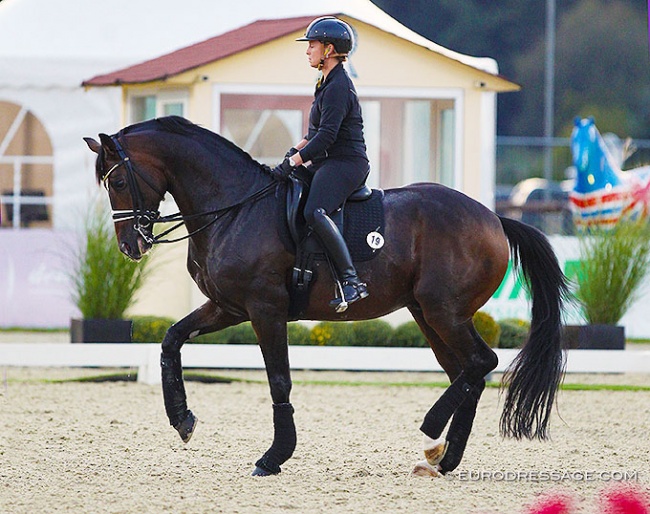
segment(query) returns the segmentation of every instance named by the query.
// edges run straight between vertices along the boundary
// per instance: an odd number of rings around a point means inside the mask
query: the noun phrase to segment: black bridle
[[[273,181],[240,201],[226,207],[195,214],[184,216],[179,212],[166,216],[160,216],[160,212],[144,209],[144,198],[136,179],[138,177],[159,196],[161,202],[164,198],[165,191],[161,191],[144,175],[138,172],[124,150],[118,139],[118,136],[110,136],[118,154],[120,161],[111,167],[101,178],[105,188],[109,190],[108,180],[111,174],[120,167],[124,166],[126,170],[126,177],[134,208],[130,210],[112,210],[112,217],[115,223],[134,219],[134,228],[148,244],[172,243],[184,240],[206,229],[216,222],[220,217],[228,212],[249,202],[254,202],[265,196],[277,187],[277,182]],[[184,225],[186,221],[193,220],[205,216],[213,216],[204,225],[184,236],[174,239],[162,239],[167,235]],[[173,223],[178,222],[170,228],[155,236],[153,234],[153,225],[163,223]]]

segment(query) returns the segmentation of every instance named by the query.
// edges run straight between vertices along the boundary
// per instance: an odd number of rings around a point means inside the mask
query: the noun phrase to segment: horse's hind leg
[[[162,342],[161,367],[163,395],[166,412],[171,425],[177,430],[182,440],[187,443],[192,436],[198,420],[187,407],[186,396],[182,373],[182,367],[180,350],[186,340],[201,333],[209,333],[243,321],[223,313],[213,302],[209,301],[169,328]]]
[[[417,464],[414,474],[434,475],[439,471],[443,474],[456,468],[461,461],[471,430],[478,402],[485,386],[484,376],[496,366],[496,357],[479,336],[470,321],[462,325],[453,327],[452,333],[460,340],[468,341],[468,334],[472,342],[468,346],[480,349],[481,357],[467,360],[456,348],[452,349],[427,322],[419,309],[410,310],[430,344],[439,362],[450,378],[452,384],[430,410],[427,414],[421,428],[425,435],[425,454],[428,462]],[[442,432],[451,418],[450,425],[443,443]],[[444,452],[438,451],[442,447]]]

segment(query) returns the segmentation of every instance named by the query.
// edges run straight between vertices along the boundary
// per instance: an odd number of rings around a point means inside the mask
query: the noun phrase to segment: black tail
[[[499,217],[510,244],[514,267],[520,268],[530,290],[532,301],[532,316],[530,334],[526,344],[507,370],[501,384],[508,387],[500,425],[502,435],[516,438],[543,439],[548,438],[548,424],[556,393],[563,375],[565,363],[561,340],[561,319],[562,305],[568,291],[567,282],[560,268],[552,247],[544,234],[535,228],[515,220]]]

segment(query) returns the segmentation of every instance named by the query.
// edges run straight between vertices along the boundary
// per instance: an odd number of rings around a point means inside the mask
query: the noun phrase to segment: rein
[[[121,161],[112,166],[101,178],[105,188],[108,190],[108,179],[113,172],[121,166],[125,166],[127,179],[134,207],[132,210],[112,210],[112,219],[117,222],[135,219],[134,228],[143,238],[149,244],[175,243],[189,238],[213,225],[218,219],[227,213],[247,203],[256,201],[267,195],[276,188],[277,183],[273,181],[240,201],[225,207],[191,215],[184,216],[179,212],[165,216],[160,216],[160,212],[143,209],[144,198],[135,178],[136,174],[155,192],[163,199],[164,195],[145,178],[142,174],[137,172],[116,136],[111,137]],[[213,218],[197,229],[184,236],[173,239],[161,239],[183,225],[186,221],[196,219],[205,216],[214,216]],[[152,232],[153,226],[157,224],[178,222],[177,224],[155,236]]]

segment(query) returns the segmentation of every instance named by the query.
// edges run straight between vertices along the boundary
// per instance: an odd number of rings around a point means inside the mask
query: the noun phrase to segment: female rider
[[[346,23],[334,17],[324,17],[314,20],[308,27],[304,36],[296,41],[308,41],[307,55],[310,66],[319,69],[322,74],[317,84],[309,117],[309,127],[307,135],[288,152],[284,161],[272,171],[277,175],[286,176],[297,166],[306,165],[314,175],[304,212],[306,221],[322,242],[341,282],[343,298],[335,298],[329,304],[339,312],[344,311],[348,305],[368,296],[366,285],[359,279],[345,241],[336,225],[330,218],[330,214],[341,206],[348,196],[364,182],[369,171],[369,166],[363,132],[363,123],[361,109],[355,88],[343,64],[353,45],[353,35],[351,27]]]

